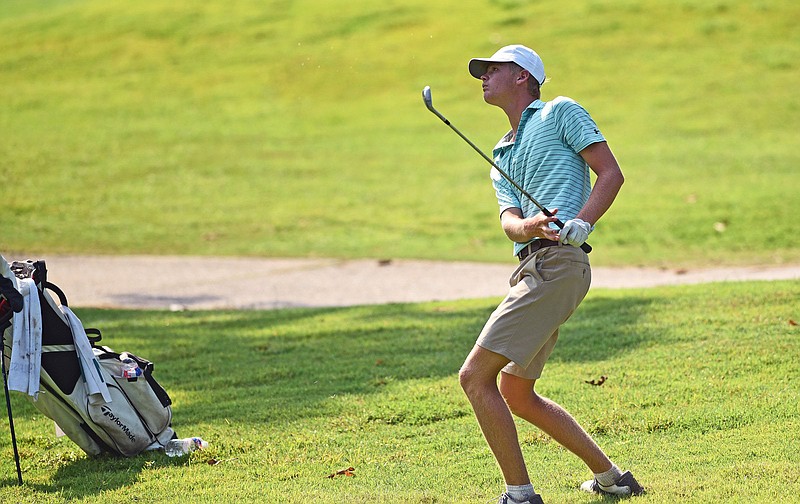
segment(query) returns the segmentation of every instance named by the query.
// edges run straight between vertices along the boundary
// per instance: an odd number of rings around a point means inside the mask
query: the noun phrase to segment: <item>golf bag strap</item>
[[[42,353],[57,352],[62,352],[75,351],[75,345],[47,345],[42,347]]]
[[[95,347],[97,343],[99,343],[102,339],[102,335],[100,330],[95,328],[84,328],[84,332],[86,333],[90,343],[92,347]]]
[[[61,289],[56,285],[50,282],[44,282],[43,286],[47,289],[52,291],[58,296],[60,304],[64,306],[69,306],[68,303],[67,298],[62,289]]]

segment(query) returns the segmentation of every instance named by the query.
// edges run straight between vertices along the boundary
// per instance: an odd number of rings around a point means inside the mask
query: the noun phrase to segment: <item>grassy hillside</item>
[[[487,152],[508,126],[502,112],[482,103],[478,83],[466,73],[466,61],[509,43],[524,42],[541,53],[551,80],[543,89],[545,99],[565,94],[578,100],[593,114],[622,165],[628,180],[618,201],[592,236],[595,264],[671,264],[800,261],[797,133],[800,129],[800,100],[795,88],[800,72],[800,6],[793,1],[579,1],[560,4],[498,0],[483,2],[385,2],[320,0],[227,2],[22,1],[6,0],[0,12],[0,147],[3,207],[0,213],[0,250],[35,252],[198,254],[280,256],[405,257],[481,260],[506,260],[511,250],[497,223],[496,204],[483,161],[423,108],[419,93],[424,85],[431,85],[436,106]]]

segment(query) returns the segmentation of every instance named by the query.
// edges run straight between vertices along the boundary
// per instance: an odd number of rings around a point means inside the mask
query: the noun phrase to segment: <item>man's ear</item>
[[[517,78],[517,82],[520,83],[522,82],[527,83],[527,81],[531,76],[530,72],[526,70],[522,69],[524,70],[521,70]]]

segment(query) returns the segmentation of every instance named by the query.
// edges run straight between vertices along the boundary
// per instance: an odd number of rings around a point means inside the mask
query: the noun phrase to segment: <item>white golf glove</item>
[[[566,221],[563,228],[560,233],[559,237],[559,241],[565,244],[580,247],[588,238],[589,234],[593,231],[594,227],[587,222],[577,218]]]

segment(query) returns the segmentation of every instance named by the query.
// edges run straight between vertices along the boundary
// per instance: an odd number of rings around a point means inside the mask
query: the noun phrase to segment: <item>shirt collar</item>
[[[528,109],[537,110],[543,108],[546,104],[545,102],[539,99],[537,99],[530,103],[526,109],[527,111]]]
[[[523,118],[520,124],[525,120],[525,116],[532,113],[545,107],[546,103],[540,99],[536,99],[528,105],[522,114]],[[510,140],[512,136],[512,130],[509,130],[500,140],[495,147],[495,149],[514,144]]]

